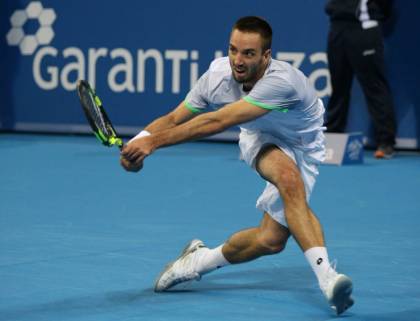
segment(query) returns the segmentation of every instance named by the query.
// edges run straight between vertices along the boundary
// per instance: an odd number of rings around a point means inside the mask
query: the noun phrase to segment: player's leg
[[[261,256],[279,253],[284,249],[290,234],[287,228],[283,226],[274,220],[265,212],[259,226],[240,231],[232,235],[226,243],[212,249],[207,248],[201,240],[194,240],[189,243],[182,252],[178,259],[168,265],[159,276],[155,285],[155,291],[159,292],[167,290],[180,283],[192,280],[199,280],[201,276],[221,267],[231,264],[241,263],[256,259]]]
[[[262,177],[276,186],[283,201],[284,210],[289,230],[303,251],[307,250],[314,247],[324,247],[324,239],[321,227],[318,220],[312,213],[307,204],[305,188],[300,172],[293,160],[280,149],[272,144],[263,150],[259,155],[256,164],[256,169]]]
[[[275,254],[281,252],[284,248],[290,234],[288,229],[274,220],[265,212],[260,226],[240,231],[232,235],[229,239],[223,246],[222,251],[225,258],[231,263],[241,263],[253,260],[261,256]]]
[[[307,204],[307,200],[305,184],[313,185],[314,180],[311,180],[311,174],[307,173],[309,164],[303,164],[305,159],[299,159],[300,169],[292,159],[283,151],[276,146],[271,145],[265,148],[259,153],[256,164],[256,168],[261,176],[276,186],[283,202],[283,208],[288,227],[291,233],[301,248],[317,277],[321,288],[328,300],[331,306],[340,314],[353,304],[353,300],[351,299],[352,283],[348,277],[342,274],[338,274],[330,264],[321,225],[319,221]],[[312,187],[307,190],[311,191]]]

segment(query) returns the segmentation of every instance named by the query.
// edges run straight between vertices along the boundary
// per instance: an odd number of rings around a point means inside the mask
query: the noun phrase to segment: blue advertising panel
[[[331,92],[325,49],[328,29],[328,19],[324,12],[324,1],[314,0],[267,1],[261,2],[247,0],[235,1],[169,1],[165,0],[143,1],[102,1],[2,0],[0,4],[0,105],[0,129],[57,132],[84,132],[88,130],[75,90],[77,79],[86,79],[95,87],[117,129],[124,134],[133,134],[153,119],[168,112],[182,101],[189,90],[215,57],[226,55],[231,26],[237,18],[247,15],[258,15],[268,19],[274,30],[273,57],[288,61],[303,71],[315,86],[318,94],[326,103]],[[406,20],[420,7],[415,1],[407,1],[402,8],[396,7],[403,18],[387,41],[387,58],[399,125],[399,143],[411,147],[416,147],[416,141],[419,136],[418,122],[419,116],[419,81],[415,71],[420,70],[417,55],[419,44],[410,40],[410,36],[403,33],[412,28]],[[355,85],[349,124],[350,131],[362,131],[370,136],[370,121],[360,89]]]

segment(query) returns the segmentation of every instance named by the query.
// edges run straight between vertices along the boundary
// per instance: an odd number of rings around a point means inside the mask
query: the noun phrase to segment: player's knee
[[[287,239],[285,240],[282,239],[268,234],[262,233],[259,236],[258,240],[259,246],[264,255],[268,255],[280,253],[282,251],[283,251],[286,245]]]
[[[299,172],[295,170],[282,170],[276,177],[275,185],[279,189],[280,193],[283,197],[283,198],[300,196],[304,190],[304,187],[301,176]]]

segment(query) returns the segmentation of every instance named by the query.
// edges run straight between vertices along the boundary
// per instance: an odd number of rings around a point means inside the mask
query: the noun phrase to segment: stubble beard
[[[237,82],[244,85],[244,86],[249,85],[252,87],[257,80],[257,76],[259,72],[258,65],[248,66],[250,67],[245,67],[244,71],[245,71],[244,75],[238,78],[236,74],[236,70],[234,66],[231,65],[232,73],[233,77],[235,80]]]

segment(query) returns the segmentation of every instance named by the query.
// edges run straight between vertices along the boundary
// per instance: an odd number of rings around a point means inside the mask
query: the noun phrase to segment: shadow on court
[[[36,320],[46,318],[51,320],[58,316],[62,318],[69,317],[96,315],[104,313],[110,315],[121,312],[126,309],[133,310],[141,306],[142,311],[158,307],[165,310],[165,304],[181,306],[189,302],[196,302],[193,304],[206,304],[217,305],[217,301],[226,296],[247,292],[256,293],[256,300],[265,300],[264,296],[258,299],[258,294],[270,292],[288,292],[290,296],[300,299],[303,304],[309,304],[321,311],[325,311],[325,316],[330,315],[316,286],[309,288],[308,284],[313,285],[313,274],[305,267],[278,267],[236,271],[234,266],[231,272],[217,273],[203,277],[201,281],[188,284],[188,288],[179,288],[169,292],[161,293],[155,293],[152,288],[143,289],[131,289],[86,295],[37,304],[29,305],[22,304],[18,307],[7,309],[0,311],[1,319],[8,320]],[[282,307],[282,302],[278,302],[278,306]],[[224,295],[218,292],[229,292]],[[209,299],[214,300],[209,304]]]
[[[142,289],[131,289],[92,294],[32,305],[25,305],[0,311],[1,320],[32,320],[79,318],[97,320],[100,315],[114,316],[123,315],[129,310],[131,315],[147,315],[146,320],[153,320],[162,311],[170,312],[174,306],[179,307],[191,304],[198,305],[213,305],[215,309],[220,304],[223,308],[223,303],[217,301],[248,293],[254,293],[253,302],[261,300],[276,301],[275,295],[270,299],[268,292],[278,293],[285,292],[291,297],[300,301],[305,310],[308,306],[317,311],[316,315],[311,315],[311,320],[320,321],[336,318],[326,306],[323,298],[318,289],[314,284],[313,275],[306,267],[278,267],[244,270],[235,272],[233,266],[231,271],[207,275],[199,282],[190,283],[186,289],[179,288],[169,292],[155,294],[152,288]],[[420,320],[420,308],[386,313],[370,314],[359,313],[358,315],[348,312],[339,318],[351,320],[376,321],[411,321]],[[283,312],[290,309],[289,302],[283,302],[279,300],[276,304],[280,317]],[[171,317],[170,320],[180,320],[183,318]]]

